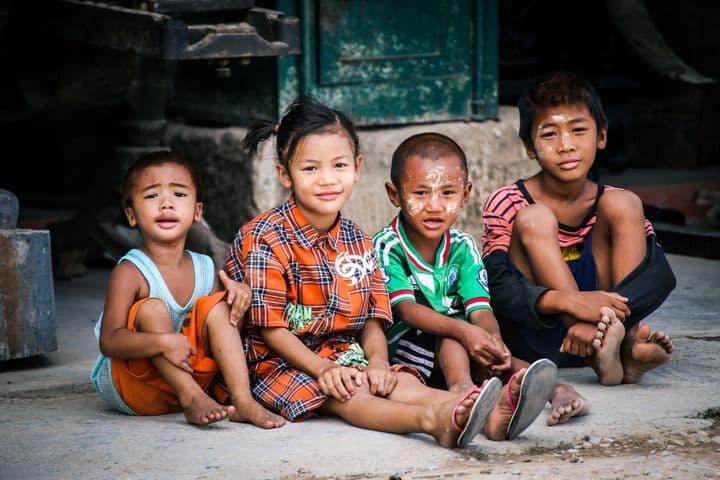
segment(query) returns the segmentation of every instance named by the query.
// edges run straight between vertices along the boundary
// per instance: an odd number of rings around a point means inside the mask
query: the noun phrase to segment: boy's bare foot
[[[651,334],[651,327],[647,324],[641,324],[635,333],[635,338],[630,338],[631,345],[626,347],[623,356],[624,375],[622,379],[622,383],[634,383],[638,381],[644,373],[665,363],[670,357],[674,350],[674,346],[669,336],[663,332],[659,331]]]
[[[235,412],[235,407],[231,406],[222,406],[216,402],[204,393],[199,393],[191,396],[188,400],[181,403],[185,417],[188,423],[202,426],[224,420]]]
[[[589,404],[586,399],[579,394],[572,386],[565,384],[558,384],[550,397],[551,407],[551,413],[547,418],[547,425],[551,426],[567,422],[570,418],[587,414],[589,410]]]
[[[519,400],[520,392],[522,381],[527,370],[526,368],[522,368],[515,375],[510,382],[503,387],[495,405],[489,415],[484,429],[486,437],[491,440],[497,440],[495,441],[505,440],[509,424],[513,415],[513,410],[507,400],[507,390],[509,389],[511,399],[516,406]]]
[[[452,421],[453,411],[455,416],[455,422],[459,427],[464,428],[468,421],[473,406],[479,395],[480,394],[472,394],[458,404],[458,399],[455,399],[430,406],[429,424],[424,425],[423,431],[427,432],[434,437],[438,444],[447,448],[453,448],[457,446],[457,442],[460,432],[453,428]]]
[[[269,411],[256,401],[251,398],[237,401],[234,402],[235,412],[228,417],[230,421],[246,423],[251,423],[256,426],[267,429],[277,428],[283,426],[285,422],[284,418]]]
[[[603,322],[606,326],[601,345],[595,349],[595,353],[590,359],[590,364],[597,374],[601,384],[606,385],[616,385],[622,382],[624,371],[620,356],[620,347],[625,336],[625,330],[624,326],[615,316],[613,311],[609,309],[611,313],[609,319],[605,320],[606,314],[604,313],[603,317],[605,321]]]

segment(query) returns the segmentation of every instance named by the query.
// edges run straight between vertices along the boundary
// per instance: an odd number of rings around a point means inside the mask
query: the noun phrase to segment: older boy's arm
[[[512,270],[507,253],[500,251],[495,251],[484,259],[489,278],[492,307],[499,321],[506,322],[519,323],[534,329],[551,328],[555,326],[558,319],[569,327],[581,320],[597,324],[600,320],[601,307],[609,306],[615,310],[618,318],[623,319],[629,311],[623,297],[616,293],[599,291],[587,292],[554,290],[547,287],[533,285]]]

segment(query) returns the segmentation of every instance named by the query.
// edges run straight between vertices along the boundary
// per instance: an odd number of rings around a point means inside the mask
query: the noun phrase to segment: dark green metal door
[[[461,0],[399,0],[391,1],[369,0],[304,0],[300,2],[279,2],[279,8],[291,15],[299,16],[303,26],[303,54],[299,57],[279,58],[280,107],[284,108],[297,93],[309,94],[349,113],[359,125],[395,124],[492,117],[497,111],[497,54],[496,50],[497,6],[495,1]]]

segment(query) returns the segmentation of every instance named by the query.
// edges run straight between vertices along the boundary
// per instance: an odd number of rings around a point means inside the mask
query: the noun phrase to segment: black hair
[[[446,135],[435,132],[424,132],[410,136],[406,139],[397,147],[392,156],[390,177],[392,182],[396,187],[400,187],[400,178],[406,162],[410,156],[415,155],[425,158],[435,159],[452,154],[456,155],[461,161],[462,166],[465,172],[466,180],[468,175],[467,161],[465,153],[459,144]]]
[[[586,105],[596,124],[599,135],[608,123],[599,94],[590,81],[578,74],[562,70],[558,70],[547,74],[536,77],[525,87],[518,100],[518,106],[520,117],[519,136],[527,148],[534,150],[533,137],[531,129],[539,110],[546,107],[562,105]]]
[[[132,191],[138,176],[146,169],[150,167],[171,163],[181,166],[187,170],[196,188],[196,201],[201,202],[201,190],[200,179],[195,166],[192,162],[176,153],[171,151],[158,151],[143,155],[134,163],[130,167],[125,174],[123,179],[121,191],[122,197],[122,209],[131,206],[132,196]]]
[[[354,126],[350,120],[343,112],[329,107],[319,102],[312,97],[303,95],[298,97],[289,105],[279,123],[275,124],[268,121],[257,122],[249,129],[242,142],[242,148],[251,153],[256,152],[260,142],[267,140],[275,132],[277,136],[276,150],[279,163],[287,168],[300,142],[306,137],[313,134],[338,132],[346,134],[351,142],[354,156],[359,155],[359,139]]]

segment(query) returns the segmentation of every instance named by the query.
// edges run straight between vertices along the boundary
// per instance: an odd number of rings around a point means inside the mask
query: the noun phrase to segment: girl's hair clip
[[[280,126],[279,122],[278,124],[275,124],[274,129],[273,128],[275,134],[278,134]]]

